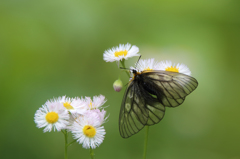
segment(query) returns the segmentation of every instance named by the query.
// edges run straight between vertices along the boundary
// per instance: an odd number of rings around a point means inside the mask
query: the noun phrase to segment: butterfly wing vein
[[[178,106],[184,102],[186,96],[190,94],[194,90],[197,88],[198,84],[197,80],[190,76],[179,73],[162,71],[146,72],[143,71],[140,81],[133,80],[129,85],[125,92],[124,97],[122,101],[120,113],[119,118],[119,128],[120,134],[123,138],[127,138],[139,132],[146,125],[153,125],[159,122],[163,119],[165,112],[165,107],[174,107]]]

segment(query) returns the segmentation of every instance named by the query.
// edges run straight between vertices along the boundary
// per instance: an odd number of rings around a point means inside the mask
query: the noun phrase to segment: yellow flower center
[[[46,117],[45,117],[47,121],[47,122],[52,124],[58,121],[59,115],[58,117],[58,113],[54,112],[51,112],[47,113]]]
[[[92,108],[93,104],[92,106],[92,100],[89,104],[89,108],[92,109],[94,108]]]
[[[176,68],[176,66],[172,67],[173,66],[170,67],[168,67],[164,70],[168,71],[173,72],[179,72],[179,68]]]
[[[124,56],[122,55],[126,56],[128,52],[129,51],[125,50],[123,51],[117,51],[114,53],[115,57]]]
[[[64,103],[63,104],[66,109],[74,109],[69,102],[66,102]]]
[[[143,70],[145,71],[150,71],[154,69],[151,69],[148,67]]]
[[[84,126],[83,131],[83,133],[87,136],[91,138],[95,136],[96,132],[96,130],[93,126],[89,125],[85,125],[87,126]]]

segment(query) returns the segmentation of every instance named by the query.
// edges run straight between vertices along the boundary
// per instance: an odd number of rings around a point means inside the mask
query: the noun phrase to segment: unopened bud
[[[115,91],[120,92],[122,88],[123,84],[121,80],[120,79],[116,80],[113,84],[113,87]]]

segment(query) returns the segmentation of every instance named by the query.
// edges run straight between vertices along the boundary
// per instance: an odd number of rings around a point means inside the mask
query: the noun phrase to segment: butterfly
[[[190,76],[180,73],[167,71],[155,70],[150,71],[146,70],[139,72],[135,69],[130,69],[133,75],[124,94],[121,106],[119,118],[119,128],[120,134],[123,138],[127,138],[139,132],[146,125],[150,126],[159,123],[163,118],[165,114],[165,107],[177,107],[183,103],[187,95],[188,95],[197,88],[198,84],[197,80]]]

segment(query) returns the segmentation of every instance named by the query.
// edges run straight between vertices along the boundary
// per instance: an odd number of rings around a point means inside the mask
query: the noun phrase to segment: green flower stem
[[[71,142],[67,144],[67,147],[71,145],[72,144],[77,141],[77,140],[78,139],[74,140]]]
[[[146,127],[145,131],[145,135],[144,148],[143,159],[146,159],[147,145],[148,140],[148,136],[149,126],[144,126]]]
[[[121,62],[123,68],[127,68],[125,66],[125,59],[119,61]],[[128,77],[130,78],[130,74],[129,71],[125,70],[125,72],[126,72]]]
[[[64,152],[65,159],[68,159],[67,155],[68,141],[68,134],[67,130],[62,130],[63,135],[64,133],[65,141],[65,154]]]
[[[65,154],[64,152],[65,159],[68,159],[67,152],[68,146],[69,146],[78,140],[73,140],[72,142],[68,143],[68,134],[67,130],[62,130],[60,131],[64,134],[65,140]]]
[[[91,159],[94,159],[94,153],[92,148],[90,146],[90,155]]]

